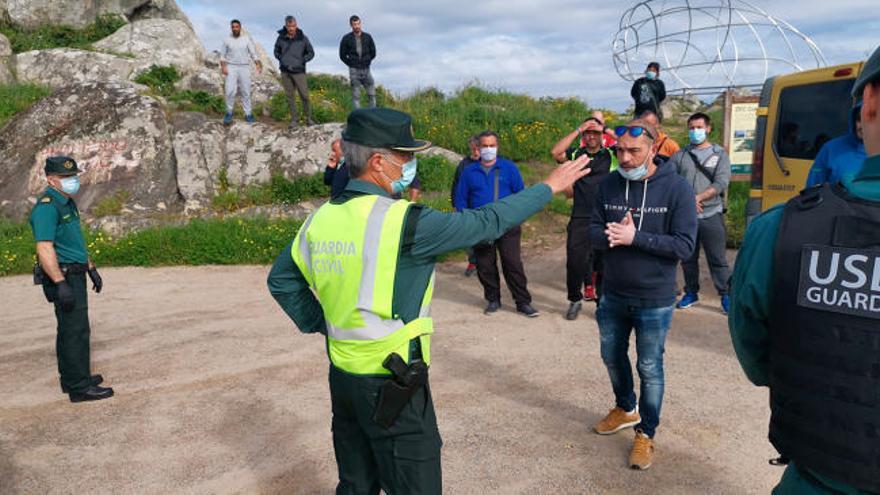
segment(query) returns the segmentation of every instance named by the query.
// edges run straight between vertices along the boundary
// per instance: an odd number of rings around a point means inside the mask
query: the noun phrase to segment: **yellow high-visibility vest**
[[[366,195],[351,199],[341,204],[325,203],[306,220],[293,242],[291,253],[293,260],[305,277],[322,306],[327,328],[328,354],[333,365],[341,370],[358,375],[389,375],[382,363],[390,353],[395,352],[409,362],[410,340],[419,337],[423,360],[430,365],[430,335],[433,331],[433,322],[429,315],[434,279],[433,273],[423,296],[419,317],[405,324],[392,310],[394,285],[405,220],[410,203],[405,200],[394,200],[376,195]]]

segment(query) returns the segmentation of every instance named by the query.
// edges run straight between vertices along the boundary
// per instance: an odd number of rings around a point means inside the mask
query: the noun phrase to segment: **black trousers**
[[[391,429],[385,429],[372,420],[384,378],[356,376],[339,370],[331,365],[329,377],[333,416],[332,425],[334,449],[338,467],[339,481],[336,491],[337,495],[377,495],[381,488],[387,495],[410,494],[442,494],[442,484],[440,452],[442,444],[438,429],[429,384],[421,388],[413,397]]]
[[[58,369],[61,383],[71,392],[81,392],[90,386],[90,326],[88,316],[86,273],[66,274],[66,279],[73,291],[76,303],[74,308],[68,312],[63,312],[56,296],[54,306],[57,323],[56,350]],[[52,285],[47,289],[50,294],[58,290]]]
[[[598,252],[593,251],[589,235],[590,218],[572,217],[569,222],[567,228],[566,259],[566,276],[568,300],[574,302],[580,301],[583,297],[582,289],[584,284],[593,285],[592,276],[593,271],[599,272],[601,268],[601,259]]]
[[[487,301],[501,301],[499,271],[498,273],[496,250],[500,254],[502,271],[505,280],[514,300],[517,305],[530,304],[532,299],[527,287],[527,279],[525,274],[521,256],[521,227],[517,226],[507,232],[491,244],[481,244],[474,247],[477,263],[477,271],[479,279],[484,289],[484,296]]]
[[[724,295],[728,293],[727,286],[730,272],[726,255],[726,229],[723,213],[718,214],[698,220],[698,229],[695,250],[690,258],[682,261],[682,267],[685,280],[685,291],[696,294],[700,291],[699,278],[699,254],[701,245],[705,253],[713,283],[719,295]]]

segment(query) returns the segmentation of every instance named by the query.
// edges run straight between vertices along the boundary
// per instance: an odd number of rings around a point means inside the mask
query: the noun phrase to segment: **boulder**
[[[217,120],[210,120],[200,113],[183,113],[173,116],[173,142],[176,159],[179,191],[185,202],[185,210],[190,212],[210,206],[210,200],[219,190],[221,170],[225,175],[228,187],[238,189],[251,185],[267,183],[273,175],[280,174],[289,179],[313,174],[322,170],[330,148],[330,143],[341,134],[343,124],[327,124],[299,128],[295,130],[280,129],[260,123],[252,124],[237,122],[225,129]]]
[[[67,48],[54,48],[56,49],[38,50],[20,53],[14,57],[15,69],[19,82],[38,84],[56,88],[74,83],[80,83],[89,81],[110,82],[127,82],[131,76],[134,68],[134,60],[111,54]]]
[[[98,16],[104,14],[119,14],[132,21],[148,19],[165,19],[182,21],[189,24],[189,20],[173,0],[0,0],[0,21],[10,21],[14,26],[26,29],[33,29],[45,25],[62,25],[78,28],[83,28],[95,22]]]
[[[219,68],[215,69],[204,67],[186,75],[176,84],[176,88],[186,90],[199,91],[203,91],[210,94],[221,96],[224,94],[224,79]]]
[[[14,77],[10,67],[12,52],[10,42],[4,35],[0,34],[0,85],[10,84],[14,82]],[[0,4],[0,21],[2,21],[2,4]],[[0,0],[1,3],[4,0]]]
[[[135,58],[135,74],[147,69],[152,65],[165,66],[175,65],[181,72],[188,73],[196,71],[204,66],[205,52],[200,41],[189,24],[179,20],[148,19],[133,22],[121,28],[113,34],[93,44],[94,49],[130,54]]]
[[[75,159],[84,171],[81,175],[83,187],[77,199],[81,211],[87,212],[100,200],[119,190],[128,191],[126,207],[134,211],[168,211],[179,207],[171,134],[163,108],[156,100],[139,94],[131,84],[91,82],[64,86],[12,119],[0,132],[0,214],[17,219],[24,219],[45,185],[43,170],[45,158],[54,155],[67,155]]]

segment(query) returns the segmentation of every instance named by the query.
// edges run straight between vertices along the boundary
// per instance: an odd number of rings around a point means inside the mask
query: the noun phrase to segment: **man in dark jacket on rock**
[[[650,62],[646,69],[645,76],[636,80],[631,88],[631,96],[635,103],[634,117],[639,117],[646,111],[651,111],[655,113],[662,122],[662,118],[661,103],[665,100],[666,96],[665,83],[659,78],[660,66],[658,62]]]
[[[339,50],[340,59],[349,67],[349,75],[352,92],[352,102],[355,109],[360,108],[360,97],[361,87],[365,88],[369,99],[369,106],[372,108],[376,107],[376,101],[375,84],[370,71],[371,62],[376,56],[376,47],[370,34],[362,31],[361,20],[357,15],[352,15],[350,19],[351,32],[346,34],[341,40]]]
[[[280,64],[281,80],[287,99],[291,115],[290,128],[296,128],[298,121],[294,91],[298,92],[302,101],[303,110],[302,115],[308,125],[314,124],[311,112],[306,74],[306,63],[314,58],[314,50],[308,38],[302,31],[298,29],[296,19],[292,16],[286,16],[285,21],[285,27],[279,30],[274,49],[274,55]]]

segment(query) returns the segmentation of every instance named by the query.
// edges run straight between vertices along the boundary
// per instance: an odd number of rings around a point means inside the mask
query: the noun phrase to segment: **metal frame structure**
[[[826,66],[827,62],[818,46],[807,36],[785,21],[744,0],[644,0],[637,3],[623,13],[619,23],[619,29],[612,39],[613,62],[618,73],[623,79],[631,81],[641,76],[648,60],[660,60],[666,73],[682,88],[706,88],[706,84],[732,86],[760,84],[770,75],[771,65],[797,71]],[[685,74],[687,68],[702,74],[700,78],[688,80]],[[750,46],[736,36],[738,31],[749,32]],[[756,47],[760,55],[745,52]],[[741,74],[746,65],[752,71],[748,74]],[[708,46],[714,33],[715,47]],[[781,46],[781,50],[771,45],[771,40]],[[669,54],[673,49],[677,49],[678,55]],[[667,32],[664,28],[673,25]]]

